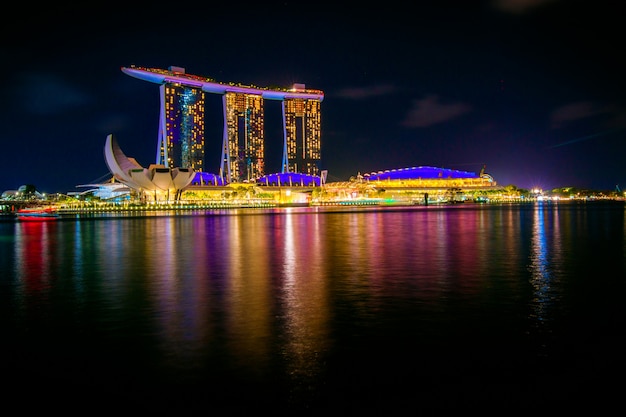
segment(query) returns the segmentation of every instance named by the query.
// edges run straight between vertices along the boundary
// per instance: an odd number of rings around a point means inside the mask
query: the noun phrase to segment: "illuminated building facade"
[[[295,98],[283,100],[284,134],[284,146],[282,166],[282,172],[289,172],[302,173],[316,176],[320,174],[321,144],[320,138],[321,126],[320,101]]]
[[[321,105],[324,95],[322,91],[306,89],[304,84],[296,84],[290,89],[273,89],[229,83],[220,83],[211,79],[185,73],[184,68],[171,67],[167,70],[132,66],[122,68],[123,72],[133,77],[161,85],[161,109],[156,163],[169,167],[177,166],[188,167],[200,172],[206,168],[204,148],[204,93],[223,94],[224,129],[219,178],[225,183],[253,181],[265,175],[264,99],[282,100],[283,120],[283,142],[282,173],[299,173],[311,175],[320,175],[321,148]]]
[[[179,167],[184,168],[190,168],[198,172],[204,171],[204,118],[205,100],[204,93],[201,89],[187,86],[176,83],[167,83],[160,86],[160,97],[161,101],[156,163],[169,168]]]
[[[264,141],[264,124],[263,99],[261,95],[234,93],[228,92],[223,95],[224,131],[220,172],[220,176],[230,182],[252,181],[264,175],[265,160]]]

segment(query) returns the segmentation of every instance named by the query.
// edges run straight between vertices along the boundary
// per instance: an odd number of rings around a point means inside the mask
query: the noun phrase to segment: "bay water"
[[[276,415],[449,415],[472,411],[496,415],[551,414],[582,410],[602,414],[621,404],[625,366],[626,272],[625,207],[622,201],[564,201],[498,205],[458,204],[449,206],[240,209],[122,215],[68,215],[55,222],[0,222],[0,350],[3,399],[25,411],[56,411],[81,414],[115,411],[154,413],[244,415],[261,412]]]

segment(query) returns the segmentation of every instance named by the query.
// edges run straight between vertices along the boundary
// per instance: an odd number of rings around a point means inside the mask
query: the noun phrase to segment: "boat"
[[[60,217],[56,207],[32,207],[30,208],[25,208],[19,209],[16,213],[18,219],[24,221],[45,221],[56,220]]]

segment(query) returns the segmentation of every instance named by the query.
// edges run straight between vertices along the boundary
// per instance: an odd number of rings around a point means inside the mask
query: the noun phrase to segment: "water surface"
[[[216,210],[176,216],[80,217],[45,223],[0,223],[0,309],[5,393],[28,407],[47,411],[76,409],[85,400],[88,412],[123,408],[134,411],[250,413],[264,411],[288,415],[438,415],[469,410],[507,414],[609,409],[621,396],[623,371],[626,259],[624,208],[623,202],[571,202],[516,205],[458,205],[443,207],[381,208],[317,208]]]

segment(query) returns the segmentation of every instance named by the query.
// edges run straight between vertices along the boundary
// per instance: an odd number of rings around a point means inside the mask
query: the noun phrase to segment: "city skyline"
[[[101,150],[108,134],[115,134],[126,153],[145,166],[154,162],[159,112],[159,92],[152,83],[139,82],[121,73],[119,67],[132,64],[161,69],[172,65],[224,82],[237,81],[245,85],[289,87],[298,82],[323,90],[320,169],[328,171],[328,181],[342,181],[361,173],[417,166],[430,166],[478,172],[483,166],[502,185],[512,184],[524,189],[565,187],[612,190],[626,185],[626,94],[619,4],[606,0],[591,3],[580,0],[512,0],[422,2],[414,13],[401,3],[389,2],[373,10],[351,1],[333,5],[283,2],[238,2],[236,11],[227,5],[206,5],[193,10],[197,19],[176,10],[130,9],[109,1],[88,13],[63,5],[44,5],[32,13],[17,5],[15,17],[3,25],[3,97],[0,121],[3,125],[0,188],[8,190],[30,183],[46,193],[76,191],[78,185],[105,179],[109,174]],[[280,100],[265,101],[266,173],[281,171],[283,149]],[[218,94],[206,95],[206,155],[221,156],[223,133],[222,100]]]

